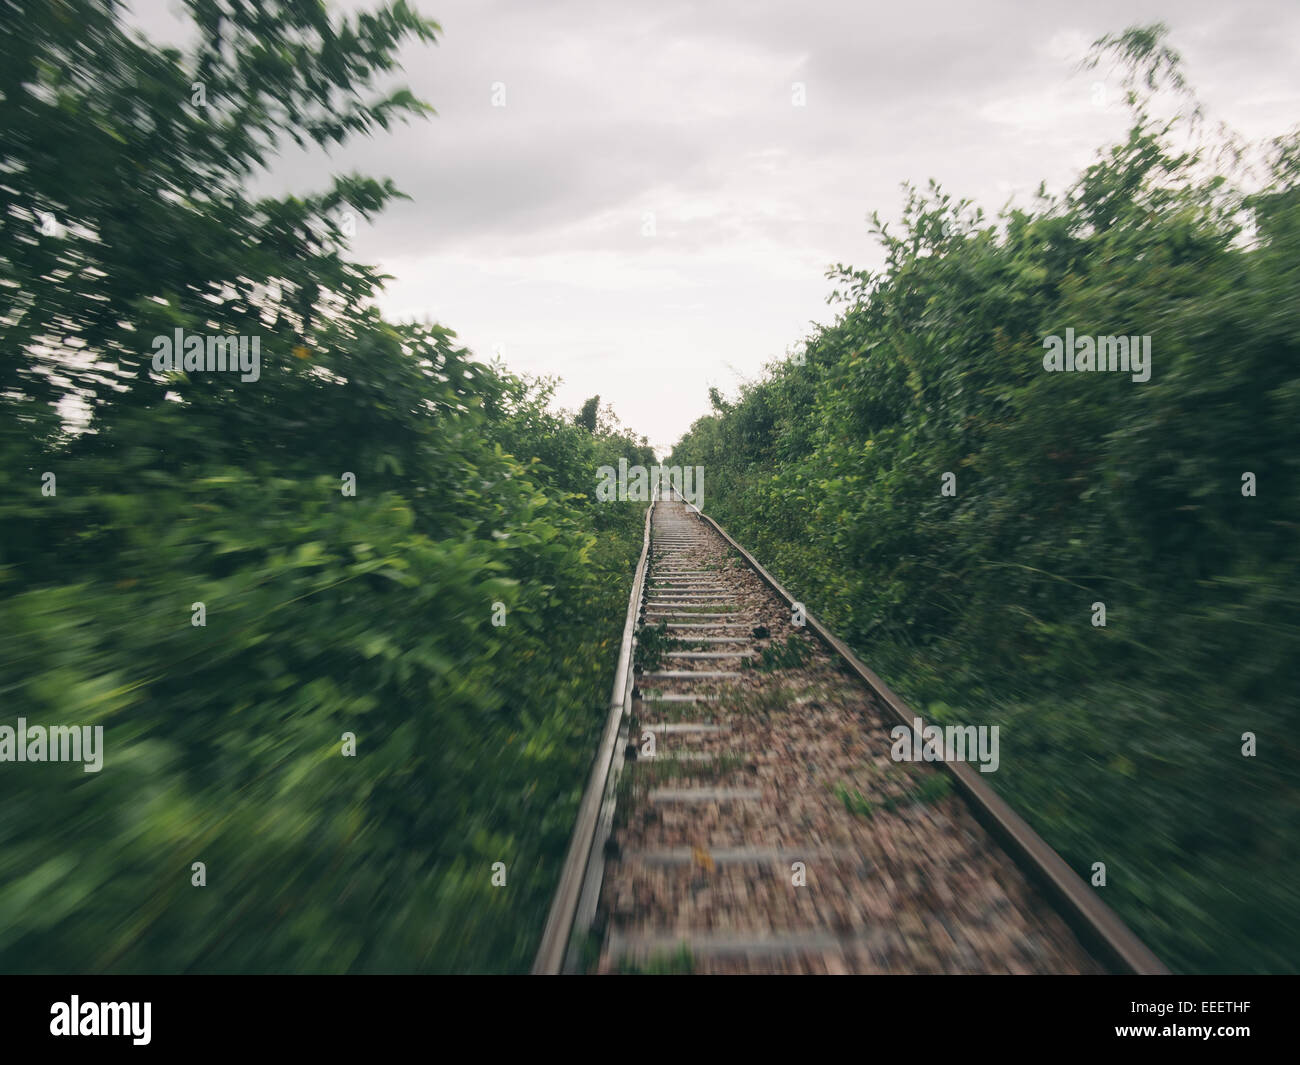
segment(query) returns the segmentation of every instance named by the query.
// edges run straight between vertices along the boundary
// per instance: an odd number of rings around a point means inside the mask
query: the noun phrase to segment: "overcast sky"
[[[498,348],[511,370],[562,376],[559,402],[573,409],[595,392],[663,453],[707,409],[710,384],[730,392],[832,315],[824,270],[835,261],[868,268],[880,262],[865,219],[872,210],[893,218],[902,204],[901,182],[930,180],[993,211],[1045,181],[1058,190],[1126,125],[1114,79],[1097,107],[1092,86],[1106,74],[1074,72],[1092,39],[1137,23],[1168,22],[1188,79],[1210,113],[1250,138],[1275,137],[1300,121],[1300,4],[1288,1],[1017,0],[1013,2],[771,2],[767,0],[415,0],[415,6],[444,27],[439,44],[405,50],[406,81],[439,115],[324,155],[283,158],[266,186],[273,191],[316,192],[334,171],[390,177],[411,197],[357,232],[356,257],[395,275],[381,303],[393,318],[433,316],[485,360]],[[133,0],[135,19],[151,36],[179,44],[173,0]],[[505,107],[493,106],[495,84],[504,85]],[[805,106],[796,106],[794,83],[805,85]]]

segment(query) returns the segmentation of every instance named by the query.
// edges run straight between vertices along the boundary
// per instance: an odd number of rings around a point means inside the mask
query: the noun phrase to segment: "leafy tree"
[[[575,419],[576,424],[594,433],[596,429],[600,395],[594,395],[584,402]]]
[[[1101,152],[1065,192],[994,217],[934,186],[909,189],[898,231],[872,218],[886,263],[874,273],[838,264],[829,271],[838,317],[809,336],[804,363],[780,362],[729,406],[711,394],[713,413],[694,424],[670,460],[710,469],[710,509],[920,709],[941,721],[998,724],[1015,750],[993,782],[1080,871],[1104,853],[1126,870],[1106,896],[1172,966],[1191,971],[1294,971],[1298,949],[1295,890],[1299,701],[1291,675],[1300,650],[1297,568],[1300,303],[1295,298],[1300,250],[1300,134],[1270,144],[1256,188],[1248,192],[1247,154],[1231,135],[1210,136],[1161,25],[1101,38],[1087,62],[1118,61],[1133,116],[1127,138]],[[1142,384],[1121,373],[1045,374],[1042,340],[1069,327],[1081,335],[1151,335],[1152,375]],[[1245,732],[1269,737],[1270,752],[1242,757]],[[1108,605],[1107,627],[1090,624],[1096,601]],[[957,496],[940,495],[943,473],[956,474]],[[1243,472],[1268,488],[1244,497]]]
[[[366,218],[399,193],[389,182],[351,175],[310,196],[253,199],[248,180],[283,142],[331,144],[430,110],[404,90],[375,93],[403,41],[433,41],[437,28],[402,2],[341,19],[313,0],[189,0],[199,38],[190,52],[158,48],[123,28],[117,3],[17,1],[0,14],[0,278],[5,294],[0,392],[0,658],[7,724],[103,726],[104,768],[91,775],[74,765],[6,764],[0,787],[0,971],[522,971],[535,949],[601,722],[641,527],[636,508],[594,504],[595,467],[639,450],[627,437],[587,433],[546,408],[548,388],[475,361],[447,328],[386,323],[370,303],[382,276],[347,259],[348,211]],[[154,370],[149,338],[173,331],[261,338],[261,376]],[[509,893],[491,885],[493,863],[506,863]],[[193,862],[207,864],[207,887],[193,886]]]

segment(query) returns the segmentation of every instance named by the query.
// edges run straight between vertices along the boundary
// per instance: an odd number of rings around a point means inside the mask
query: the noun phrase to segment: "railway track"
[[[800,626],[790,595],[711,519],[675,495],[652,503],[634,582],[606,725],[533,972],[1054,973],[1165,972],[1163,965],[1045,842],[996,795],[968,762],[912,763],[892,759],[890,729],[919,717],[811,615]]]

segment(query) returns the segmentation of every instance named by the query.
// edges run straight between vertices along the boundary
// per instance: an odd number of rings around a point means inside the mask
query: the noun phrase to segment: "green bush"
[[[103,726],[104,766],[6,762],[0,766],[0,971],[33,972],[522,971],[532,961],[603,718],[642,528],[643,508],[594,504],[597,467],[648,453],[617,424],[586,427],[550,410],[551,386],[476,363],[445,328],[390,325],[371,307],[380,275],[348,260],[338,210],[369,214],[397,193],[388,183],[341,177],[325,195],[253,201],[244,186],[272,146],[285,138],[331,143],[426,108],[403,91],[361,103],[403,39],[431,40],[437,28],[400,3],[349,21],[331,20],[322,5],[268,1],[223,18],[210,3],[188,5],[203,30],[194,54],[158,49],[122,30],[114,9],[86,0],[27,4],[0,25],[0,143],[8,174],[0,193],[0,279],[8,292],[0,367],[0,724]],[[148,338],[178,327],[194,333],[261,337],[261,378],[154,371]],[[201,115],[188,106],[194,76],[207,83],[212,108]],[[55,237],[35,225],[47,209],[67,231]],[[206,864],[206,887],[192,884],[194,862]],[[505,863],[506,885],[493,886],[493,864]]]
[[[1103,860],[1110,878],[1102,894],[1172,967],[1188,971],[1294,971],[1300,952],[1300,749],[1300,696],[1294,680],[1300,644],[1297,532],[1300,527],[1300,136],[1273,143],[1263,182],[1248,194],[1211,144],[1187,152],[1172,147],[1185,125],[1155,120],[1145,82],[1185,92],[1159,26],[1100,41],[1097,57],[1117,53],[1133,89],[1133,128],[1058,198],[1042,192],[1034,209],[1005,210],[995,221],[934,188],[909,193],[899,234],[876,222],[887,260],[880,273],[833,268],[840,316],[808,338],[803,363],[788,359],[694,425],[669,460],[709,469],[712,513],[920,710],[966,723],[1002,726],[1003,768],[992,782],[1085,877]],[[1145,384],[1119,373],[1045,373],[1043,339],[1069,327],[1081,335],[1151,335],[1153,372]],[[1258,756],[1242,757],[1243,732],[1257,735]],[[1107,627],[1092,625],[1093,602],[1106,603]],[[1243,472],[1257,475],[1258,496],[1243,496]],[[941,495],[943,474],[956,474],[956,496]]]

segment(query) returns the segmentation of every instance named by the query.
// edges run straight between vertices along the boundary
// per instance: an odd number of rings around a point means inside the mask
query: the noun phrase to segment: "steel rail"
[[[622,765],[634,677],[633,654],[640,603],[645,588],[651,544],[652,501],[646,515],[642,549],[633,584],[606,726],[579,813],[570,847],[532,971],[538,974],[577,970],[579,938],[593,923],[604,870],[604,847],[613,822],[616,780]],[[1167,975],[1168,969],[1035,831],[965,763],[944,761],[968,807],[1003,847],[1013,862],[1044,889],[1058,911],[1093,955],[1117,972]],[[804,609],[805,626],[842,659],[897,721],[912,730],[922,719],[815,616]],[[671,488],[671,498],[683,501],[702,523],[707,523],[781,599],[792,606],[797,600],[716,521]]]
[[[630,714],[633,683],[633,652],[640,602],[643,594],[651,543],[651,522],[655,504],[653,499],[646,511],[642,547],[633,581],[606,721],[565,860],[532,969],[532,974],[556,974],[577,967],[575,935],[585,935],[594,916],[603,874],[605,841],[611,828],[614,810],[614,785],[621,767],[625,742],[620,742]]]
[[[1061,914],[1087,948],[1113,968],[1125,974],[1168,974],[1169,970],[1108,905],[1102,902],[1056,851],[965,763],[943,761],[978,820],[997,838],[1014,862],[1048,892]],[[839,655],[901,724],[912,730],[921,718],[816,617],[804,609],[805,625]],[[699,519],[713,528],[778,595],[791,605],[797,601],[773,576],[714,519],[687,502]]]

